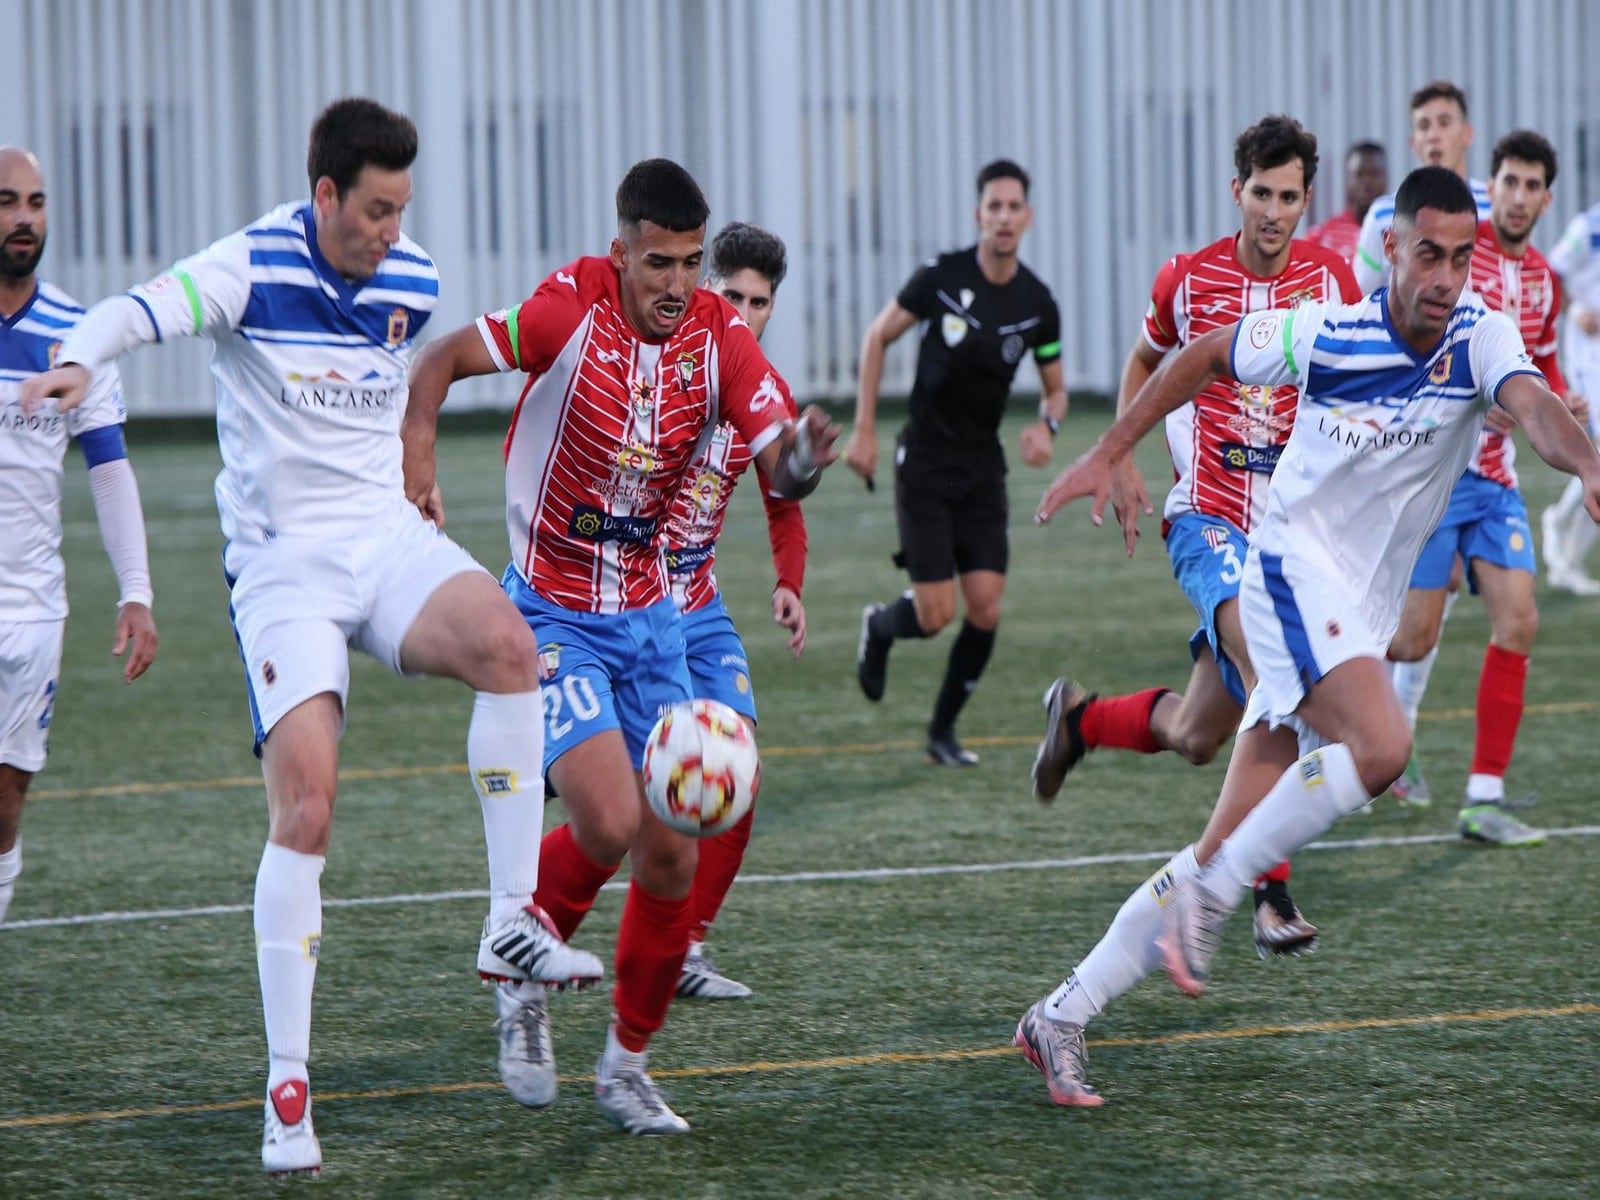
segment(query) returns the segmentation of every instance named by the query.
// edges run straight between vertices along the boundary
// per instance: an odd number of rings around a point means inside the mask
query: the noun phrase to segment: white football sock
[[[268,1087],[269,1091],[288,1079],[308,1079],[312,995],[321,940],[320,878],[325,862],[324,856],[301,853],[269,842],[264,849],[256,880],[254,900],[254,923],[265,1026],[270,1059]]]
[[[1358,810],[1373,799],[1362,782],[1348,747],[1339,742],[1312,751],[1295,762],[1226,840],[1196,882],[1218,903],[1231,910],[1249,892],[1256,877],[1315,839],[1342,817]]]
[[[544,714],[539,691],[509,694],[477,693],[467,737],[468,766],[482,808],[488,859],[491,925],[499,926],[530,902],[537,884],[544,806],[543,774]]]
[[[1505,798],[1504,778],[1485,774],[1474,773],[1469,775],[1466,790],[1466,796],[1468,804],[1498,802]]]
[[[0,855],[0,922],[3,922],[13,894],[15,882],[22,870],[21,840],[20,836],[11,850]]]
[[[628,1067],[644,1070],[649,1052],[632,1052],[623,1047],[617,1037],[615,1021],[608,1025],[604,1050],[597,1071],[597,1076],[604,1081],[612,1079],[620,1068]]]
[[[1440,648],[1437,643],[1422,659],[1412,663],[1398,662],[1391,664],[1391,676],[1394,687],[1410,727],[1415,730],[1420,706]],[[1445,598],[1441,626],[1447,621],[1459,597],[1459,591],[1448,591]]]
[[[1084,1026],[1112,1000],[1128,991],[1162,963],[1157,938],[1162,929],[1164,904],[1176,885],[1187,882],[1200,872],[1192,845],[1179,852],[1128,896],[1102,938],[1047,1000],[1043,1011],[1050,1019]]]

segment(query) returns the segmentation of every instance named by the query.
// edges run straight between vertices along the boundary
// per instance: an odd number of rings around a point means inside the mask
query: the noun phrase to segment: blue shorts
[[[1200,626],[1190,640],[1191,656],[1196,659],[1207,647],[1215,660],[1228,692],[1242,708],[1248,700],[1241,674],[1222,649],[1216,625],[1216,612],[1221,604],[1238,596],[1249,542],[1245,534],[1230,521],[1190,511],[1171,520],[1166,542],[1175,577],[1200,619]]]
[[[682,613],[680,617],[694,697],[719,701],[753,722],[758,719],[744,646],[719,593],[709,604],[695,611]]]
[[[546,771],[567,751],[605,730],[621,729],[634,768],[640,767],[648,734],[666,707],[693,698],[680,621],[671,597],[643,609],[614,614],[592,614],[568,610],[534,593],[511,566],[502,579],[505,590],[533,629],[539,642],[545,731],[544,766]]]
[[[1437,589],[1447,587],[1454,558],[1458,553],[1468,566],[1469,585],[1474,593],[1478,590],[1469,570],[1472,560],[1479,559],[1503,568],[1524,570],[1536,575],[1536,560],[1525,501],[1520,492],[1468,471],[1453,488],[1445,515],[1424,546],[1412,574],[1409,587],[1416,589]]]

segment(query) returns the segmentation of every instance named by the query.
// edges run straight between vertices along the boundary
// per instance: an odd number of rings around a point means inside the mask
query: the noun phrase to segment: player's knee
[[[1409,629],[1403,626],[1397,632],[1388,649],[1388,658],[1397,662],[1416,662],[1425,657],[1434,647],[1438,639],[1439,631],[1436,627],[1424,629]]]
[[[1530,654],[1534,644],[1539,624],[1537,606],[1531,603],[1520,605],[1494,622],[1492,636],[1494,644],[1514,653],[1525,655]]]
[[[485,678],[484,685],[478,689],[502,693],[534,691],[539,685],[537,641],[532,631],[520,617],[509,616],[495,622],[481,633],[478,670]]]
[[[931,636],[943,630],[952,621],[954,614],[954,599],[937,598],[937,599],[918,599],[914,601],[918,625],[925,635]]]
[[[626,856],[636,838],[640,821],[637,797],[619,797],[617,803],[600,803],[584,797],[571,795],[558,778],[556,786],[568,808],[574,838],[585,855],[597,863],[608,865],[620,863]]]
[[[990,600],[984,600],[975,605],[969,605],[966,611],[965,619],[976,628],[990,633],[997,629],[1001,615],[1001,602],[998,596]]]
[[[1369,796],[1380,796],[1402,775],[1411,756],[1413,747],[1411,732],[1403,726],[1398,729],[1384,729],[1349,745],[1358,774]]]
[[[1171,735],[1171,750],[1192,765],[1203,766],[1212,762],[1219,752],[1222,742],[1212,731],[1180,726]]]
[[[640,839],[633,849],[630,858],[633,875],[644,889],[654,895],[675,898],[687,895],[692,885],[698,859],[697,846],[690,839],[682,837]]]
[[[326,852],[331,836],[331,825],[334,795],[332,789],[310,782],[295,786],[287,795],[278,798],[273,802],[269,825],[269,840],[301,853],[322,854]]]

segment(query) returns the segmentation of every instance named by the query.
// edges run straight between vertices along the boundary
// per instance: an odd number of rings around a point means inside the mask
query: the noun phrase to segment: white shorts
[[[30,622],[0,623],[0,763],[28,773],[37,773],[45,764],[61,661],[65,620]]]
[[[400,653],[404,638],[429,597],[448,579],[467,572],[487,573],[477,561],[408,505],[357,535],[315,538],[281,537],[262,545],[228,545],[223,558],[230,585],[230,612],[244,663],[257,751],[276,723],[295,706],[323,692],[334,692],[344,706],[349,686],[348,646],[353,645],[401,674]]]
[[[1289,557],[1278,558],[1252,547],[1247,557],[1239,594],[1239,613],[1258,683],[1248,702],[1242,730],[1267,719],[1273,729],[1286,723],[1303,733],[1306,728],[1293,716],[1312,685],[1341,663],[1365,656],[1383,661],[1388,645],[1371,630],[1357,598],[1350,593],[1347,582],[1322,567]]]

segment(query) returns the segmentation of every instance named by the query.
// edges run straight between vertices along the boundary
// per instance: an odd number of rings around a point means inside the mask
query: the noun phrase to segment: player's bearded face
[[[646,220],[636,227],[625,227],[611,245],[611,259],[619,274],[619,286],[624,315],[635,330],[653,340],[669,337],[682,321],[697,282],[703,257],[704,227],[688,231],[671,231]]]
[[[401,218],[412,192],[410,170],[391,170],[370,165],[363,167],[352,184],[341,197],[331,178],[318,179],[315,196],[318,245],[330,265],[348,280],[363,280],[373,276],[401,234]]]
[[[45,244],[45,234],[43,216],[41,212],[37,225],[24,224],[10,228],[0,246],[0,276],[12,279],[25,279],[33,274],[42,256]]]
[[[25,279],[33,274],[43,253],[47,230],[47,213],[43,179],[30,157],[14,150],[6,150],[0,158],[0,278]]]

